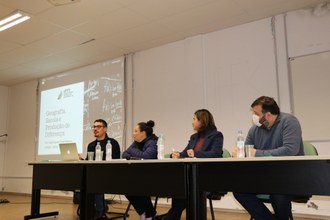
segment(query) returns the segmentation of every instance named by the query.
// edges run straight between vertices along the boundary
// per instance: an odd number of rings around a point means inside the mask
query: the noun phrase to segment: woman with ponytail
[[[151,119],[147,122],[141,122],[136,125],[134,129],[133,136],[134,141],[127,150],[122,153],[122,158],[130,159],[134,158],[143,159],[157,159],[157,137],[153,133],[153,128],[155,124]],[[133,206],[139,215],[141,220],[150,220],[155,216],[155,211],[151,201],[151,198],[147,196],[138,196],[126,195],[127,198]]]

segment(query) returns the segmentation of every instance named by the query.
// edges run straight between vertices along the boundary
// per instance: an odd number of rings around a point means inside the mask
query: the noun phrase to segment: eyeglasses
[[[90,128],[95,129],[99,129],[103,127],[106,127],[104,126],[99,125],[95,125]]]

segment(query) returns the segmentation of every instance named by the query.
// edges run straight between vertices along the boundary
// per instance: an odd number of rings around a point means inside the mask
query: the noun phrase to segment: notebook
[[[77,146],[76,148],[76,143],[62,143],[64,144],[59,144],[60,152],[62,161],[75,161],[79,159],[78,155]]]

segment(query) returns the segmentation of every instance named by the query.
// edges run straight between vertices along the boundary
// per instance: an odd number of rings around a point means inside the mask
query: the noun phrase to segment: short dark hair
[[[194,113],[197,119],[201,122],[201,126],[199,130],[199,132],[202,132],[207,130],[208,129],[217,129],[215,124],[214,119],[211,113],[206,109],[199,109]]]
[[[143,131],[145,131],[147,136],[148,137],[153,134],[153,128],[155,124],[154,121],[150,120],[146,122],[142,122],[138,123],[138,125],[140,129],[141,133]]]
[[[94,122],[99,122],[103,124],[104,127],[107,127],[108,125],[106,121],[102,119],[97,119],[93,122],[96,123]]]
[[[277,104],[274,98],[273,98],[266,96],[262,96],[257,99],[251,104],[251,108],[256,107],[254,106],[261,105],[262,107],[262,111],[265,115],[266,112],[270,112],[271,114],[278,115],[280,113],[280,109]]]

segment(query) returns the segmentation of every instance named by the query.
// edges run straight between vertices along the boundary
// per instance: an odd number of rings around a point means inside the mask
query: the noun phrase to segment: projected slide
[[[39,130],[39,139],[38,154],[40,155],[59,154],[59,143],[64,143],[73,142],[77,143],[77,146],[82,146],[83,129],[83,111],[82,111],[84,104],[84,82],[83,82],[73,84],[48,90],[42,92],[41,95],[40,117]],[[81,148],[79,152],[83,152]]]
[[[59,143],[68,143],[73,142],[77,144],[78,152],[84,158],[87,153],[87,144],[95,140],[92,127],[95,119],[104,119],[108,124],[108,135],[118,141],[121,147],[123,142],[124,120],[125,115],[124,98],[124,57],[106,61],[44,78],[39,80],[38,89],[39,112],[38,119],[38,131],[36,156],[36,160],[60,159]]]

